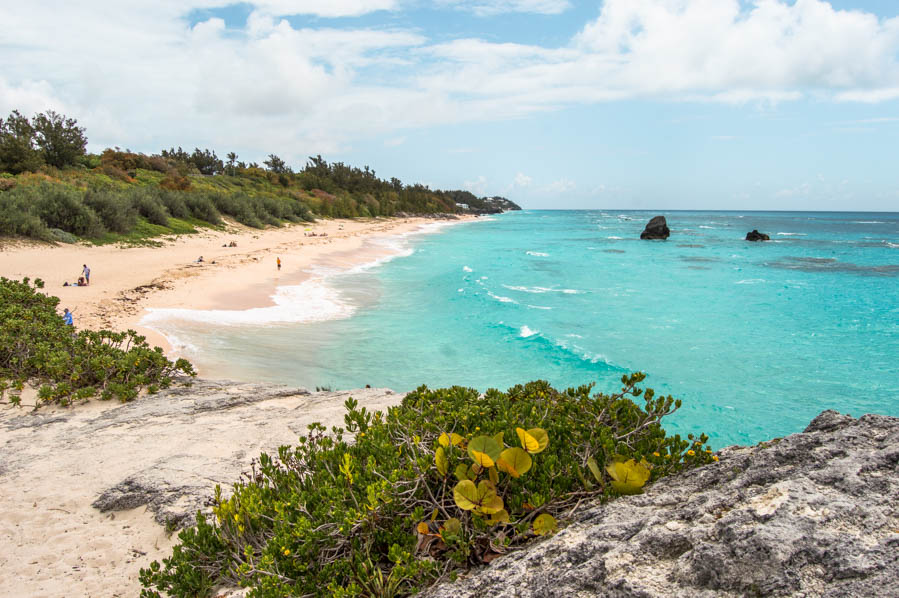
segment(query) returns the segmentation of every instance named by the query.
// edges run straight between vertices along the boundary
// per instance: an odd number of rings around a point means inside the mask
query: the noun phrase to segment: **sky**
[[[260,163],[272,152],[299,170],[312,155],[374,169],[379,177],[509,198],[527,208],[899,211],[899,3],[894,0],[415,0],[260,0],[235,4],[222,0],[132,0],[126,1],[0,0],[0,116],[17,109],[28,116],[51,109],[79,120],[93,153],[116,146],[150,154],[169,147],[206,148]]]

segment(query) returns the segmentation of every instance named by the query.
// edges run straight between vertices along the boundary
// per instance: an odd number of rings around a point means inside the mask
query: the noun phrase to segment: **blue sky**
[[[152,154],[170,146],[210,148],[256,162],[275,152],[298,169],[310,154],[374,169],[382,177],[508,197],[530,208],[899,210],[899,167],[895,166],[899,119],[899,1],[873,0],[608,0],[601,2],[562,0],[268,0],[236,4],[215,0],[137,0],[122,5],[87,0],[76,5],[40,1],[4,6],[6,25],[0,33],[0,115],[17,108],[28,115],[51,108],[76,118],[86,127],[92,152],[114,145]]]

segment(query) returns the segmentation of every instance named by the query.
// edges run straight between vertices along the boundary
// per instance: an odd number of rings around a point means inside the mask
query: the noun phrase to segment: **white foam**
[[[885,224],[885,222],[883,221],[853,221],[853,223],[866,224]]]
[[[784,236],[806,236],[808,235],[804,233],[786,232],[778,232],[777,235]]]
[[[608,236],[607,239],[616,240],[622,240],[622,237],[616,236]]]
[[[515,291],[531,293],[536,294],[540,294],[552,292],[557,292],[567,294],[580,294],[584,292],[582,291],[574,289],[562,289],[541,287],[512,286],[503,284],[502,286],[507,289]]]
[[[532,336],[538,334],[538,331],[530,329],[526,324],[520,328],[520,336],[523,338],[527,338]]]
[[[488,296],[500,302],[517,304],[518,302],[511,298],[502,296],[496,295],[488,290]]]
[[[540,306],[527,304],[526,306],[529,308],[533,309],[546,310],[552,310],[552,308],[550,307],[544,306]]]
[[[462,293],[464,292],[464,289],[463,288],[459,288],[458,290],[457,288],[457,292]]]
[[[895,248],[899,248],[899,244],[889,243],[891,242],[886,242],[886,244],[888,247]]]
[[[539,252],[531,251],[527,251],[526,254],[528,255],[542,257],[548,257],[549,255],[550,254]]]
[[[755,284],[764,283],[767,281],[763,279],[744,279],[746,280],[741,280],[735,283],[736,284]]]
[[[148,314],[142,319],[141,324],[157,324],[167,319],[171,319],[220,325],[261,325],[279,323],[300,323],[349,318],[355,311],[353,306],[341,300],[338,292],[325,284],[323,280],[315,278],[295,286],[279,287],[271,298],[276,305],[245,310],[203,310],[172,308],[148,308]]]
[[[703,225],[699,225],[699,228],[702,229],[715,229],[716,227],[709,226]]]
[[[473,271],[470,267],[466,266],[463,266],[463,271],[469,273],[473,272]]]

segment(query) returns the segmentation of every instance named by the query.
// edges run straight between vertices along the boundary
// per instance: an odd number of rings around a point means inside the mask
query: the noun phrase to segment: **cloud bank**
[[[390,25],[363,29],[352,19],[330,21],[320,27],[298,26],[284,16],[300,14],[331,18],[402,12],[400,0],[259,1],[244,24],[232,28],[216,16],[191,25],[188,14],[223,7],[216,0],[160,1],[137,0],[117,11],[88,0],[77,5],[28,3],[6,10],[2,49],[5,67],[0,74],[0,114],[16,108],[31,113],[52,108],[78,118],[87,127],[93,149],[128,142],[148,152],[179,143],[256,153],[252,158],[275,152],[297,160],[311,152],[331,152],[368,135],[389,134],[396,138],[408,129],[478,120],[514,118],[566,106],[639,98],[661,101],[738,102],[783,102],[807,97],[836,102],[881,102],[899,98],[899,18],[885,19],[859,11],[839,11],[823,0],[758,0],[748,5],[737,0],[605,0],[595,17],[564,45],[555,47],[464,38],[435,41],[433,32]],[[443,6],[487,17],[505,12],[559,14],[571,8],[567,0],[444,0]]]

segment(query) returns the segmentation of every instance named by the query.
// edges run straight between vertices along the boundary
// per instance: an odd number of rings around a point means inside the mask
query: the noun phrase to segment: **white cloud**
[[[438,0],[438,5],[451,6],[461,10],[469,11],[480,17],[485,17],[508,13],[532,13],[550,15],[560,14],[571,7],[571,3],[567,0]]]
[[[563,178],[551,183],[542,189],[543,192],[549,194],[560,194],[572,191],[576,188],[576,183],[566,178]]]
[[[839,11],[823,0],[756,0],[750,4],[736,0],[604,0],[598,15],[562,48],[455,38],[435,44],[418,30],[316,27],[297,28],[278,15],[345,16],[400,9],[402,0],[259,1],[244,25],[229,29],[219,17],[189,26],[187,14],[225,5],[225,0],[134,0],[115,11],[97,0],[78,3],[21,3],[4,11],[3,71],[0,77],[0,115],[17,108],[28,114],[52,108],[78,118],[96,149],[119,144],[147,151],[178,144],[237,151],[252,160],[273,152],[296,163],[310,153],[330,153],[359,137],[448,123],[521,117],[567,105],[640,98],[668,101],[740,102],[785,102],[811,95],[827,101],[880,102],[899,98],[899,18],[883,19],[858,11]],[[557,13],[569,8],[568,0],[449,0],[443,5],[473,11]]]
[[[532,178],[524,174],[525,173],[518,172],[515,176],[513,184],[516,187],[526,187],[530,186],[532,182]]]
[[[256,8],[265,12],[281,16],[305,14],[323,17],[336,17],[359,16],[373,12],[384,10],[395,10],[399,8],[398,0],[262,0],[253,3]],[[226,4],[224,1],[218,4]]]
[[[406,141],[406,137],[397,137],[384,140],[384,145],[387,147],[397,147],[403,145]]]
[[[475,195],[480,197],[481,196],[486,196],[487,180],[482,174],[474,181],[466,181],[463,186],[464,189],[469,191]]]

